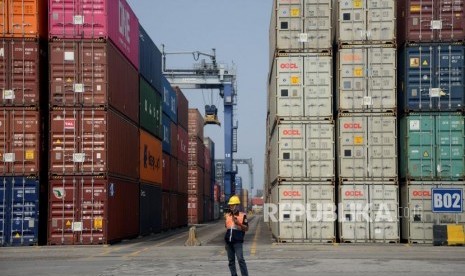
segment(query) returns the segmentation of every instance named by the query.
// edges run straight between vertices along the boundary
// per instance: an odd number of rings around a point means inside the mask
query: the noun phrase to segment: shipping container
[[[164,138],[163,137],[162,118],[162,111],[161,96],[145,79],[141,77],[140,80],[140,102],[139,106],[140,120],[140,126],[146,130],[160,139]]]
[[[140,221],[139,219],[140,227],[140,235],[147,235],[153,233],[157,233],[161,231],[162,217],[162,192],[160,186],[155,186],[152,184],[147,184],[142,182],[140,185]]]
[[[1,105],[6,106],[39,106],[40,100],[47,99],[43,94],[38,93],[42,87],[40,81],[48,77],[44,68],[46,61],[44,59],[45,53],[41,48],[42,45],[39,42],[26,39],[7,39],[3,38],[0,42],[0,88],[2,91],[2,96]]]
[[[204,222],[203,213],[204,215],[204,206],[203,208],[204,203],[204,199],[203,195],[188,195],[188,224],[190,225],[195,224],[199,224]]]
[[[188,169],[188,176],[187,180],[188,188],[188,194],[191,195],[204,195],[204,184],[205,182],[204,171],[201,167],[197,166],[198,167],[193,167],[189,166]]]
[[[50,164],[49,169],[51,175],[73,175],[77,174],[94,175],[104,175],[109,174],[123,176],[135,179],[139,179],[139,130],[137,126],[111,109],[106,110],[83,108],[65,108],[50,110],[50,139],[49,144],[50,152]]]
[[[422,243],[433,244],[433,226],[439,224],[460,224],[465,225],[465,213],[433,213],[432,208],[432,188],[456,188],[465,190],[465,182],[453,181],[411,181],[413,182],[402,183],[401,188],[402,220],[402,239],[410,243]],[[464,206],[465,202],[463,196],[461,205]]]
[[[198,109],[189,109],[188,118],[188,131],[189,137],[193,136],[197,137],[203,141],[204,135],[204,129],[203,131],[204,125],[204,120]]]
[[[205,166],[205,148],[204,144],[202,140],[195,136],[190,136],[188,142],[188,165],[191,166],[199,166],[202,168],[206,167]]]
[[[49,245],[77,245],[106,244],[139,236],[139,197],[140,190],[138,181],[111,177],[106,179],[92,176],[65,176],[60,178],[50,180],[49,199],[48,240]]]
[[[213,220],[219,220],[220,218],[220,205],[218,201],[214,202],[213,203]]]
[[[166,231],[167,230],[170,228],[171,216],[173,212],[171,212],[170,207],[170,193],[168,192],[162,192],[162,230]]]
[[[339,44],[387,43],[396,44],[396,0],[370,0],[364,1],[342,0],[338,0],[337,13],[338,17],[336,29],[337,29],[336,39]]]
[[[21,177],[6,177],[4,176],[0,178],[0,246],[38,245],[39,225],[39,180],[35,178]],[[46,204],[45,202],[40,204]]]
[[[111,42],[106,43],[89,40],[64,40],[49,42],[50,74],[50,106],[81,106],[90,107],[111,105],[135,122],[139,122],[139,77],[136,69],[122,56]]]
[[[175,93],[176,91],[177,105],[177,121],[178,125],[187,130],[188,128],[188,115],[189,105],[188,101],[186,97],[179,87],[174,87]]]
[[[318,1],[312,0],[274,0],[272,10],[269,32],[270,42],[269,40],[271,60],[275,53],[287,51],[302,52],[310,50],[314,52],[331,51],[334,31],[333,27],[332,0],[322,0]]]
[[[287,56],[277,57],[274,62],[272,69],[269,90],[269,102],[270,114],[269,123],[274,124],[279,118],[298,120],[312,120],[330,119],[333,113],[332,102],[332,85],[333,81],[332,66],[332,57],[328,55],[318,54],[313,54],[290,54]],[[270,131],[273,126],[269,125]]]
[[[162,140],[163,144],[163,151],[169,154],[171,154],[171,121],[167,115],[163,113],[162,118],[163,138]]]
[[[337,103],[338,111],[343,112],[395,112],[397,109],[396,97],[397,93],[397,69],[397,63],[396,48],[385,47],[382,45],[359,46],[355,46],[345,47],[339,50],[337,57]]]
[[[168,153],[163,152],[162,155],[162,163],[163,167],[162,172],[163,175],[162,180],[162,187],[163,191],[170,191],[172,187],[172,183],[171,168],[171,158]]]
[[[379,243],[396,243],[400,241],[399,230],[399,199],[397,182],[372,182],[368,183],[362,182],[343,182],[339,187],[339,216],[340,238],[341,242],[356,243],[364,243],[368,242]]]
[[[163,90],[162,79],[162,55],[160,51],[144,28],[139,23],[139,72],[160,94]]]
[[[327,182],[286,182],[279,185],[275,185],[271,191],[271,204],[278,204],[268,210],[270,217],[264,219],[271,221],[271,228],[273,237],[279,242],[298,242],[325,243],[334,242],[336,237],[336,232],[335,223],[336,219],[335,210],[335,187]]]
[[[110,39],[124,56],[131,62],[134,67],[139,68],[139,21],[126,0],[118,0],[118,4],[113,0],[78,0],[70,2],[49,0],[49,37],[51,40],[58,39]]]
[[[181,194],[187,194],[188,192],[188,168],[186,164],[182,164],[184,163],[178,161],[177,164],[177,168],[178,192]]]
[[[140,180],[149,183],[153,184],[158,185],[162,184],[162,145],[160,140],[148,133],[140,129],[140,151],[139,149]]]
[[[213,198],[214,202],[219,202],[219,201],[221,190],[219,185],[215,183],[213,187]]]
[[[177,128],[177,159],[185,164],[189,163],[188,162],[188,133],[182,126],[178,125]]]
[[[404,48],[399,58],[400,64],[399,80],[400,84],[399,106],[401,104],[401,111],[407,112],[414,111],[463,111],[465,108],[465,59],[464,55],[465,51],[465,47],[461,45],[443,44],[423,44]]]
[[[464,1],[424,0],[407,0],[405,1],[398,1],[398,37],[399,45],[403,45],[405,42],[410,43],[453,42],[465,41],[465,24]]]
[[[338,134],[339,140],[338,147],[338,165],[339,177],[344,181],[371,180],[396,181],[398,176],[397,163],[397,132],[396,117],[391,114],[353,114],[353,116],[343,116],[338,118]]]
[[[285,121],[286,123],[278,124],[270,140],[270,181],[301,181],[305,180],[316,181],[334,181],[335,177],[335,149],[334,124],[330,123],[294,121]]]
[[[25,176],[37,176],[42,168],[46,168],[44,164],[40,164],[41,154],[46,154],[41,147],[41,137],[40,130],[41,126],[40,113],[36,109],[16,108],[3,108],[0,112],[0,160],[2,176],[12,175]]]
[[[36,0],[7,0],[0,3],[0,36],[3,37],[26,38],[44,38],[47,34],[47,21],[48,1]]]
[[[410,113],[410,115],[403,117],[400,121],[400,174],[402,178],[413,180],[465,180],[465,117],[459,113]]]
[[[173,122],[171,122],[170,125],[170,153],[173,157],[177,158],[178,142],[178,135],[177,131],[178,129],[177,125]]]
[[[171,212],[170,213],[170,228],[176,228],[180,226],[179,224],[179,220],[178,205],[179,196],[176,194],[171,193],[170,196],[169,204]]]
[[[171,87],[171,85],[167,79],[163,76],[162,78],[163,88],[163,112],[175,123],[177,123],[177,98],[175,90]]]
[[[171,181],[170,192],[175,193],[181,192],[179,190],[178,169],[178,163],[176,158],[172,156],[170,158],[170,175]]]
[[[177,208],[178,222],[179,227],[182,227],[187,225],[188,223],[188,208],[187,210],[188,205],[187,194],[179,194],[178,197],[178,204]]]

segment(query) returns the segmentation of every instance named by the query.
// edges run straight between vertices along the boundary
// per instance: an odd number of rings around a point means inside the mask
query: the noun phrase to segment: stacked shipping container
[[[17,245],[31,245],[36,244],[46,235],[38,229],[45,229],[46,225],[45,209],[47,205],[46,196],[46,178],[45,178],[47,154],[42,144],[46,136],[43,131],[47,124],[44,119],[47,113],[46,105],[47,97],[44,88],[47,79],[46,44],[45,38],[47,33],[46,17],[47,5],[46,1],[30,0],[32,1],[3,1],[0,5],[0,78],[1,101],[0,124],[0,161],[1,165],[0,190],[0,245],[4,246]]]
[[[400,119],[400,151],[401,199],[404,215],[402,221],[402,239],[412,243],[433,243],[433,226],[437,224],[465,224],[465,217],[463,213],[457,214],[433,213],[431,204],[432,188],[465,188],[465,131],[464,127],[465,85],[464,71],[465,67],[464,49],[465,35],[464,1],[443,1],[437,0],[417,1],[407,0],[398,6],[400,51],[399,60],[400,69],[399,80],[399,110],[402,115]]]
[[[214,197],[215,173],[214,175],[215,169],[214,165],[215,151],[215,145],[211,138],[207,137],[204,137],[205,155],[205,173],[204,182],[205,180],[204,187],[204,217],[205,221],[210,221],[214,219],[214,206],[215,204]]]
[[[316,206],[327,202],[334,206],[335,200],[335,146],[333,112],[332,40],[334,35],[332,14],[333,4],[331,0],[316,1],[312,0],[298,0],[294,1],[274,0],[270,30],[270,76],[268,86],[267,145],[267,183],[268,203],[281,205],[276,217],[277,221],[271,222],[272,235],[280,241],[299,242],[331,242],[335,240],[335,222],[326,222],[323,218],[311,221],[305,216],[298,216],[291,221],[290,211],[294,204],[309,204]],[[307,190],[313,189],[326,192],[307,197]]]

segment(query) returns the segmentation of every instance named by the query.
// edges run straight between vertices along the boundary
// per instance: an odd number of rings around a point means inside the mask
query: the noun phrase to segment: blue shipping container
[[[162,55],[158,48],[144,29],[140,24],[139,27],[139,33],[140,31],[139,40],[139,70],[141,75],[159,92],[163,91],[162,76]]]
[[[168,80],[163,76],[162,78],[163,86],[163,112],[168,115],[171,120],[176,124],[177,124],[177,96],[175,91],[172,87]]]
[[[465,61],[464,57],[465,47],[460,45],[440,44],[423,44],[420,46],[410,46],[406,47],[400,57],[400,68],[399,72],[400,84],[400,99],[399,103],[401,110],[406,112],[413,111],[463,111],[465,104]]]
[[[163,136],[162,147],[163,151],[171,155],[171,121],[169,117],[165,114],[163,113],[162,119],[163,131]]]
[[[0,244],[6,246],[33,245],[38,243],[39,213],[39,180],[23,177],[2,177],[0,185],[0,214],[1,218],[0,225]]]

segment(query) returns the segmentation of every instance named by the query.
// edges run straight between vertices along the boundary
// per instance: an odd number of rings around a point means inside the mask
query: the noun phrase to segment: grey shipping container
[[[140,221],[139,219],[140,227],[140,235],[147,235],[153,233],[157,233],[161,231],[162,217],[162,192],[161,187],[150,184],[140,183]]]
[[[140,80],[140,106],[139,104],[140,112],[140,126],[152,134],[161,139],[163,137],[162,120],[162,109],[161,96],[145,79],[141,77]]]
[[[139,39],[139,72],[160,94],[163,90],[162,77],[162,55],[161,53],[149,35],[141,25],[139,25],[139,30],[140,34]]]

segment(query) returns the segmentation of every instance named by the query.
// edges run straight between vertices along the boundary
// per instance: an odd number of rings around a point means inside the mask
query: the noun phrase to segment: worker
[[[232,276],[237,276],[235,261],[235,257],[237,257],[241,273],[242,276],[248,276],[248,272],[246,263],[244,259],[243,252],[243,245],[245,233],[248,229],[248,223],[247,218],[245,213],[239,211],[240,200],[238,196],[234,195],[228,201],[229,209],[225,213],[225,227],[227,228],[225,236],[225,240],[226,244],[225,247],[227,252],[229,264],[229,268]]]

